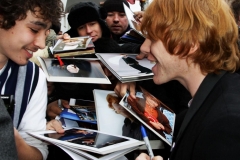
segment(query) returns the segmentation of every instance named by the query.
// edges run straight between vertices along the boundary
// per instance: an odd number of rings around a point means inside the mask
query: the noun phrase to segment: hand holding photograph
[[[172,142],[173,131],[175,122],[175,113],[168,107],[140,86],[140,90],[136,92],[136,99],[134,99],[127,93],[123,98],[120,103],[124,108],[128,111],[143,124],[156,134],[158,136],[169,145],[171,146]]]

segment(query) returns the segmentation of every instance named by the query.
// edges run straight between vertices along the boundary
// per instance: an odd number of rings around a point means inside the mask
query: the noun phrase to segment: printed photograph
[[[58,133],[48,133],[43,135],[46,137],[47,137],[64,141],[66,141],[77,144],[97,148],[101,148],[119,143],[126,141],[128,141],[128,139],[123,138],[105,134],[92,131],[85,130],[79,129],[69,129],[71,130],[66,130],[65,133],[62,134]]]
[[[153,75],[151,68],[155,65],[146,59],[138,60],[136,59],[136,55],[134,54],[114,54],[108,53],[110,54],[103,53],[105,54],[99,54],[101,57],[106,63],[110,68],[110,70],[112,70],[116,73],[121,77],[133,77],[146,76]]]
[[[46,65],[46,67],[48,71],[49,76],[53,76],[70,77],[82,77],[101,78],[105,78],[105,76],[100,65],[98,61],[91,60],[75,59],[63,59],[62,57],[61,61],[63,62],[63,66],[62,64],[61,67],[58,59],[43,59]]]
[[[70,105],[70,109],[77,114],[80,119],[84,121],[97,121],[96,112],[94,102],[86,101],[79,99],[77,99],[75,105]]]
[[[91,38],[89,37],[74,37],[76,38],[71,38],[66,40],[62,40],[61,42],[56,44],[56,48],[55,46],[53,50],[55,52],[60,52],[74,50],[82,50],[90,47],[94,47],[93,46],[89,46],[90,42],[91,42]]]
[[[127,108],[129,112],[133,114],[138,119],[145,123],[149,129],[153,129],[157,134],[161,135],[161,137],[165,138],[170,145],[172,142],[173,131],[174,127],[175,117],[175,113],[169,108],[159,100],[152,95],[144,89],[140,87],[139,91],[136,92],[136,99],[134,99],[130,96],[126,95],[123,100],[120,104]]]

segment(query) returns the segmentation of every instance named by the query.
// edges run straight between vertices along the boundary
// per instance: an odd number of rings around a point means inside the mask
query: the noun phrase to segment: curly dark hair
[[[1,0],[0,3],[0,15],[2,16],[1,27],[1,28],[5,29],[9,29],[15,25],[15,21],[18,20],[22,20],[26,18],[27,11],[29,11],[29,10],[33,13],[37,12],[36,11],[36,7],[40,8],[41,17],[42,19],[51,21],[53,25],[59,23],[60,19],[63,14],[63,4],[61,0]]]

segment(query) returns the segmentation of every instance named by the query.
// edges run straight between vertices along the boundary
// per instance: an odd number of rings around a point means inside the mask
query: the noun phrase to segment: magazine
[[[64,82],[85,83],[90,83],[107,84],[111,84],[111,83],[107,76],[105,75],[103,70],[100,64],[98,59],[90,58],[61,58],[63,59],[45,58],[37,57],[45,74],[48,81],[53,82]]]
[[[124,124],[125,115],[126,116],[131,115],[120,105],[119,104],[121,98],[116,95],[114,91],[111,91],[94,89],[93,92],[95,105],[96,107],[97,118],[98,116],[97,126],[99,131],[106,132],[110,134],[118,135],[122,135],[122,127]]]
[[[83,36],[85,37],[75,37],[68,39],[59,39],[53,48],[53,52],[54,54],[60,52],[74,51],[81,50],[86,50],[88,48],[94,48],[94,45],[92,41],[92,38],[88,36]]]
[[[172,141],[176,116],[174,112],[168,107],[144,89],[140,87],[136,93],[136,99],[131,98],[128,93],[124,96],[120,102],[120,104],[144,125],[170,146],[172,145]]]
[[[134,14],[131,10],[127,5],[123,3],[125,13],[129,23],[130,27],[131,29],[132,27],[133,32],[134,30],[137,35],[144,39],[145,39],[144,35],[142,34],[140,30],[140,26],[139,22],[136,21],[134,17]],[[135,38],[137,38],[136,36]]]
[[[126,149],[139,146],[144,144],[144,142],[143,141],[139,141],[128,137],[112,135],[110,134],[94,130],[87,129],[83,128],[72,128],[71,129],[67,129],[64,133],[60,134],[61,133],[56,133],[56,131],[48,131],[28,132],[28,134],[32,135],[32,136],[56,145],[65,146],[69,148],[71,148],[90,152],[92,153],[96,153],[101,155],[105,155],[111,153],[125,149]]]
[[[60,148],[72,157],[72,159],[77,160],[109,160],[128,160],[123,156],[126,154],[130,152],[139,148],[138,146],[118,151],[108,154],[105,155],[95,154],[80,150],[76,149],[70,147],[57,145]]]
[[[97,129],[97,120],[96,111],[94,103],[94,101],[79,99],[75,99],[71,98],[69,103],[70,107],[69,109],[65,107],[61,113],[60,112],[59,119],[62,123],[63,127],[69,128],[70,127],[79,127],[93,129]],[[72,122],[73,121],[75,122]]]
[[[145,40],[145,38],[139,35],[134,29],[130,29],[130,30],[126,32],[123,36],[120,37],[120,39],[126,42],[136,43],[139,44],[143,44],[143,43]]]
[[[83,36],[81,37],[74,37],[66,40],[64,39],[58,39],[57,41],[51,50],[52,54],[51,58],[52,57],[54,57],[56,58],[57,56],[62,57],[78,57],[84,55],[90,54],[94,54],[95,52],[94,45],[92,41],[92,38],[88,36]]]
[[[99,59],[112,73],[117,78],[122,82],[127,82],[144,80],[151,79],[153,78],[153,74],[151,69],[154,65],[154,63],[152,63],[147,59],[145,58],[141,60],[137,60],[136,57],[137,54],[117,53],[96,53],[96,55]]]

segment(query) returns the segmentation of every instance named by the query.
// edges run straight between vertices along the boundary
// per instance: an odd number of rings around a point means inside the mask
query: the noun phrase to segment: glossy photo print
[[[159,100],[152,95],[144,89],[140,87],[139,91],[136,92],[136,99],[134,99],[130,96],[127,94],[124,96],[120,103],[123,107],[127,110],[136,118],[157,135],[170,145],[171,145],[175,120],[175,113],[169,108]]]
[[[44,134],[44,136],[51,138],[57,139],[59,140],[66,141],[77,144],[81,145],[85,145],[90,147],[99,148],[100,148],[123,142],[126,141],[128,141],[128,139],[113,136],[95,132],[93,131],[78,129],[69,129],[71,130],[66,130],[65,133],[62,134],[58,133],[52,133]]]

